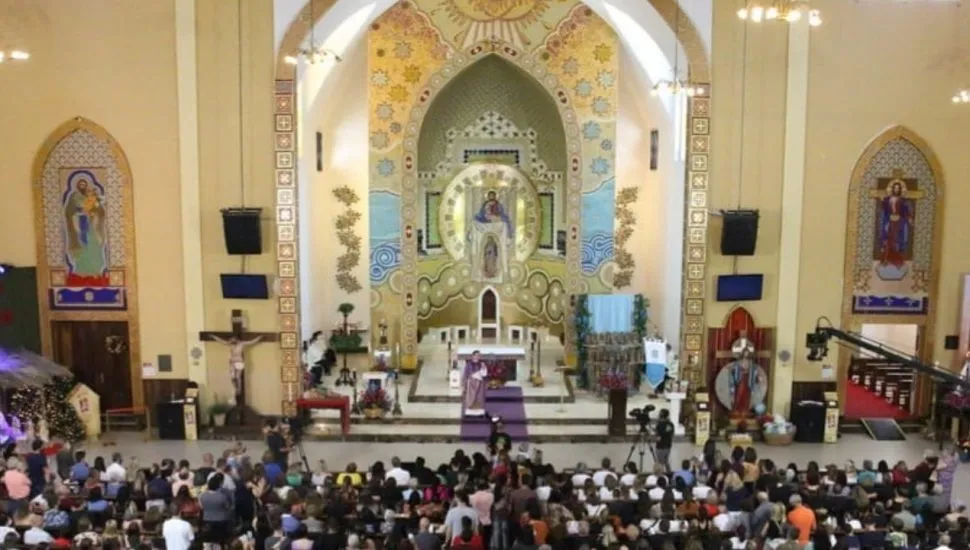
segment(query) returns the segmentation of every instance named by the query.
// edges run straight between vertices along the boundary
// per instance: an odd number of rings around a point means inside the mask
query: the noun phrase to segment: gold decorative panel
[[[296,414],[295,398],[299,397],[299,359],[294,366],[292,350],[299,348],[299,282],[297,277],[298,223],[297,215],[299,198],[295,184],[296,176],[293,148],[296,136],[296,118],[292,114],[295,103],[295,89],[293,80],[277,80],[273,122],[275,131],[275,168],[277,247],[277,272],[279,276],[278,309],[279,313],[278,322],[281,332],[279,345],[283,355],[281,363],[282,399],[282,412],[287,415]],[[293,388],[294,381],[298,387],[295,394]]]
[[[691,389],[695,390],[705,383],[703,354],[698,352],[704,347],[705,327],[704,318],[707,287],[706,273],[708,229],[710,129],[710,86],[706,84],[694,84],[705,90],[704,97],[690,97],[688,109],[688,137],[689,151],[686,194],[688,201],[688,210],[685,222],[685,248],[682,315],[681,370],[684,377],[689,380]],[[690,70],[695,74],[693,64]]]

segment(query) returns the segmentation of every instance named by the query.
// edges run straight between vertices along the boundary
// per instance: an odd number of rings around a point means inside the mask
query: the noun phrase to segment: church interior
[[[191,393],[198,403],[177,420],[183,439],[257,435],[264,418],[306,415],[308,439],[376,442],[485,440],[492,417],[500,417],[515,438],[552,442],[626,441],[638,432],[633,410],[671,410],[678,437],[694,442],[788,419],[803,437],[833,443],[841,432],[904,436],[940,422],[943,386],[970,382],[970,256],[958,217],[970,194],[970,159],[964,148],[970,112],[970,4],[954,0],[785,0],[176,0],[75,2],[0,0],[0,127],[4,128],[0,261],[0,349],[26,349],[66,367],[100,402],[92,429],[109,431],[105,419],[167,429],[162,406]],[[796,419],[817,402],[820,420],[803,430]],[[958,421],[942,429],[958,439],[968,427]]]

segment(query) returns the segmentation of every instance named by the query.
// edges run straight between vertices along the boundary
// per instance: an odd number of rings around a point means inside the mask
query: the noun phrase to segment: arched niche
[[[506,145],[518,149],[525,144],[523,153],[529,154],[528,144],[533,143],[535,156],[551,171],[564,172],[568,161],[565,132],[560,114],[554,100],[535,78],[501,56],[488,54],[466,67],[443,87],[427,110],[418,140],[418,172],[435,172],[442,162],[452,167],[464,163],[463,151],[478,142],[487,147]],[[530,158],[520,158],[518,167],[528,171]],[[488,116],[492,113],[500,115],[503,120],[495,120]],[[454,141],[465,141],[457,146]]]
[[[905,324],[918,326],[918,354],[923,361],[931,362],[934,343],[934,327],[938,303],[939,272],[943,227],[944,173],[936,154],[924,139],[906,126],[896,125],[885,130],[867,144],[851,173],[847,201],[845,268],[843,282],[842,325],[846,330],[861,331],[862,324]],[[916,413],[927,412],[930,399],[928,383],[920,377],[913,397]],[[851,354],[843,350],[839,355],[839,390],[842,397]]]
[[[138,298],[133,205],[133,176],[128,160],[119,143],[100,125],[82,117],[75,117],[58,126],[46,139],[35,156],[32,173],[37,256],[37,281],[41,342],[44,355],[67,364],[70,355],[84,344],[92,347],[92,353],[112,347],[107,356],[93,355],[95,361],[105,361],[102,372],[114,373],[110,366],[117,367],[118,379],[89,380],[78,371],[78,378],[100,394],[103,408],[143,405],[143,397],[140,362]],[[72,333],[82,322],[87,324],[87,330]],[[128,363],[129,373],[120,372],[124,363]],[[87,335],[82,343],[80,335]]]

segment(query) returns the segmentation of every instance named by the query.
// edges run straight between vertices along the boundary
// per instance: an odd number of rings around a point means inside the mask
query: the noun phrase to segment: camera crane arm
[[[829,340],[834,338],[863,350],[869,351],[889,360],[896,362],[915,371],[926,374],[943,383],[970,390],[970,382],[952,372],[921,362],[917,358],[855,333],[848,332],[829,326],[822,326],[817,324],[815,332],[807,334],[806,345],[812,350],[826,347]],[[818,356],[817,360],[821,360],[822,356]],[[809,360],[813,360],[811,355]]]

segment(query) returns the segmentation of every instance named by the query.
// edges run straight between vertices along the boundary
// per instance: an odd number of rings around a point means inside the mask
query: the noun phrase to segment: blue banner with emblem
[[[654,390],[664,382],[667,372],[666,359],[667,355],[666,342],[662,340],[644,339],[644,348],[645,366],[644,374],[647,382]]]

